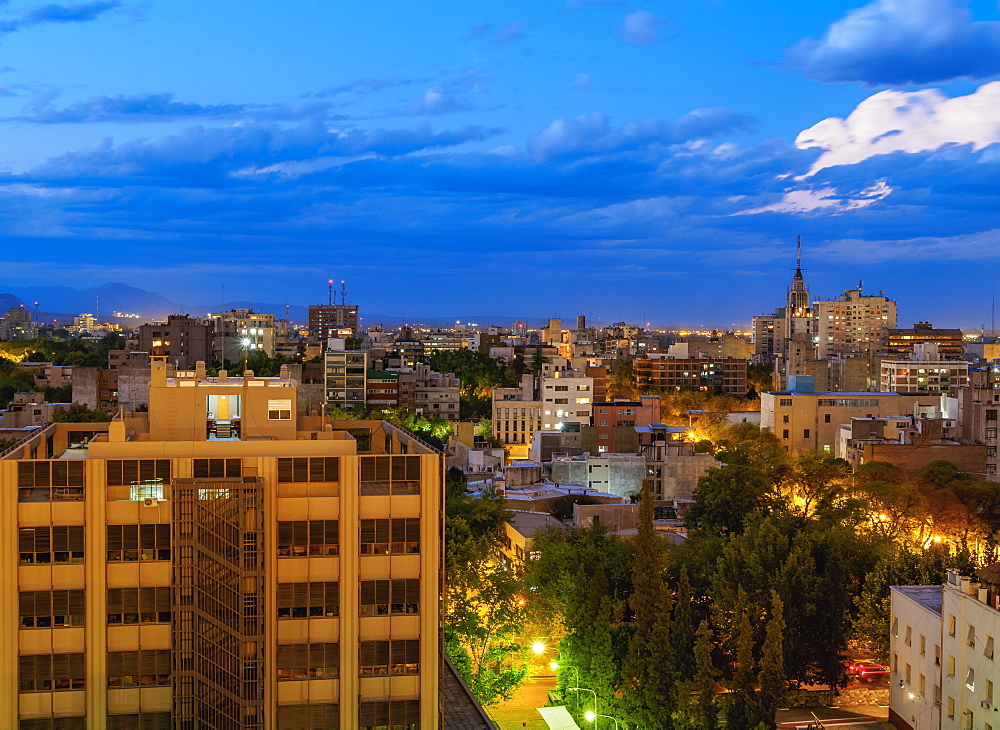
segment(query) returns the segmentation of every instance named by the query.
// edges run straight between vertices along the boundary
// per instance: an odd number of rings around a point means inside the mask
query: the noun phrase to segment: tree
[[[691,587],[686,566],[682,565],[675,593],[675,600],[671,626],[671,643],[676,669],[681,677],[692,677],[696,671],[694,651],[695,637],[694,619],[692,613],[692,602]]]
[[[517,574],[494,564],[483,570],[479,586],[462,594],[448,589],[446,626],[454,638],[449,644],[450,654],[457,668],[466,668],[463,678],[482,704],[490,705],[511,697],[527,678],[528,672],[527,650],[521,639],[526,618],[524,603],[520,596],[522,585]]]
[[[92,410],[83,405],[74,403],[64,410],[56,412],[53,416],[53,422],[79,423],[88,422],[107,422],[111,421],[111,417],[105,412],[98,410]]]
[[[761,720],[772,730],[776,727],[775,719],[776,713],[787,688],[787,682],[784,670],[783,648],[785,624],[783,616],[784,605],[776,591],[772,591],[772,600],[771,615],[768,621],[758,677],[758,683],[760,688],[759,699]]]
[[[603,566],[599,564],[591,578],[585,583],[587,590],[584,619],[578,633],[578,643],[581,660],[580,681],[582,686],[592,689],[596,695],[599,709],[594,712],[608,712],[614,699],[618,668],[614,660],[611,631],[612,614],[608,583]]]
[[[613,374],[608,377],[606,387],[608,400],[621,399],[636,400],[639,396],[639,391],[635,383],[634,369],[631,362],[622,362],[617,365]]]
[[[751,515],[768,513],[775,505],[771,485],[755,467],[741,465],[733,465],[711,470],[699,479],[695,492],[695,503],[690,506],[685,516],[686,525],[693,530],[725,535],[743,533],[745,520]]]
[[[712,660],[712,654],[713,646],[711,629],[707,620],[702,620],[696,635],[695,648],[696,673],[695,678],[695,687],[699,693],[697,703],[697,717],[701,730],[715,730],[718,725],[718,708],[716,700],[716,680],[719,674]]]
[[[670,714],[676,705],[675,688],[676,679],[670,642],[670,615],[671,597],[663,576],[663,542],[655,533],[653,526],[653,505],[648,485],[643,485],[639,513],[639,524],[636,539],[636,557],[633,573],[634,590],[630,603],[634,618],[634,628],[624,666],[625,706],[632,725],[651,729],[669,727]]]
[[[753,684],[753,634],[749,616],[745,611],[741,616],[737,638],[737,669],[730,686],[730,701],[726,714],[726,726],[732,728],[752,728],[759,720],[759,712]]]

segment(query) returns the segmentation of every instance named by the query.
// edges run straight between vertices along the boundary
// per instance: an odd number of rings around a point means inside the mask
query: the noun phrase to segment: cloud
[[[93,0],[95,1],[75,4],[49,4],[36,7],[31,9],[17,17],[11,19],[0,21],[0,33],[12,33],[24,28],[49,23],[69,23],[88,22],[96,19],[108,12],[124,7],[120,0]]]
[[[948,99],[940,90],[922,90],[913,92],[883,91],[863,100],[846,119],[828,118],[801,132],[794,141],[799,148],[819,148],[825,151],[814,163],[810,175],[830,166],[855,164],[875,156],[901,152],[913,153],[939,149],[948,145],[970,145],[974,151],[1000,141],[1000,81],[982,85],[972,94]]]
[[[25,115],[10,118],[6,121],[32,122],[46,124],[105,122],[112,121],[149,121],[196,117],[231,117],[254,107],[240,104],[202,105],[194,103],[174,101],[171,93],[98,96],[76,102],[62,109],[51,107],[51,96],[43,97],[28,105]]]
[[[493,42],[499,45],[503,46],[508,44],[523,37],[523,33],[531,24],[523,21],[511,21],[503,24],[498,30],[493,38]]]
[[[697,109],[676,120],[643,119],[627,123],[619,130],[612,130],[608,116],[598,112],[583,115],[574,119],[557,119],[544,130],[532,136],[528,142],[528,152],[537,162],[634,149],[653,144],[667,145],[683,143],[693,139],[708,137],[724,132],[743,130],[750,126],[752,119],[725,108]]]
[[[951,0],[875,0],[867,5],[852,11],[831,26],[820,40],[806,39],[787,51],[785,57],[785,67],[802,69],[806,77],[823,82],[860,82],[870,85],[926,84],[959,78],[984,79],[1000,73],[1000,21],[971,21],[969,9],[953,5]]]
[[[591,81],[590,73],[578,73],[573,77],[572,85],[577,88],[585,89],[589,89],[593,88]]]
[[[95,0],[91,2],[76,4],[50,4],[37,7],[27,12],[23,17],[22,24],[29,25],[50,22],[62,23],[71,22],[85,22],[93,20],[110,10],[121,7],[121,0]]]
[[[640,45],[651,45],[663,41],[662,33],[664,29],[669,28],[672,24],[668,19],[656,16],[647,11],[637,11],[626,15],[622,24],[615,27],[614,34],[620,39],[628,43]]]
[[[818,212],[825,214],[836,214],[867,207],[889,196],[894,190],[881,180],[851,196],[845,196],[832,187],[814,188],[803,188],[789,191],[783,194],[778,202],[744,211],[739,211],[734,215],[749,215],[767,212],[802,214]]]
[[[392,77],[384,78],[363,77],[352,80],[339,85],[329,87],[304,95],[308,98],[327,98],[345,94],[365,94],[378,92],[397,87],[408,86],[423,81],[419,79],[400,79]]]

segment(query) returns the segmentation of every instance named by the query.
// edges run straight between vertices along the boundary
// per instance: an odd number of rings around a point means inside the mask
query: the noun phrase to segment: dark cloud
[[[832,25],[820,40],[807,39],[785,52],[785,67],[802,70],[807,78],[825,82],[860,82],[870,85],[926,84],[960,78],[985,79],[1000,73],[1000,21],[972,21],[969,10],[955,5],[949,0],[875,0],[869,4],[854,10]]]
[[[427,81],[426,79],[388,78],[379,78],[366,77],[353,80],[304,95],[305,97],[324,98],[334,97],[347,94],[367,94],[374,93],[397,87],[403,87]]]
[[[99,96],[76,102],[62,109],[52,107],[48,98],[28,106],[24,115],[7,119],[13,121],[49,124],[104,122],[113,121],[153,121],[163,119],[199,117],[227,117],[236,115],[255,107],[251,105],[226,104],[205,106],[195,103],[174,101],[172,93]]]
[[[695,110],[676,120],[645,119],[629,122],[619,130],[611,129],[609,118],[598,112],[580,116],[575,119],[558,119],[542,131],[532,136],[528,143],[528,151],[537,160],[566,159],[634,149],[653,144],[676,144],[729,132],[747,129],[754,120],[725,108]]]
[[[24,28],[50,23],[73,23],[88,22],[96,19],[110,11],[122,8],[124,4],[119,0],[95,0],[91,2],[72,4],[49,4],[35,7],[23,13],[17,17],[0,20],[0,34],[16,32]]]

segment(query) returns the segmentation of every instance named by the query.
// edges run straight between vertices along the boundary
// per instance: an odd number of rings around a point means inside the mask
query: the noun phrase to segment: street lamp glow
[[[545,644],[539,641],[537,641],[532,644],[532,649],[535,654],[540,655],[545,653],[546,649]]]
[[[587,721],[594,722],[596,719],[597,715],[592,711],[587,711],[585,714],[585,718]]]
[[[241,340],[241,343],[244,348],[249,347],[251,343],[251,341],[249,338],[245,338]]]
[[[555,661],[549,663],[549,667],[553,670],[557,670],[559,668],[559,664]]]

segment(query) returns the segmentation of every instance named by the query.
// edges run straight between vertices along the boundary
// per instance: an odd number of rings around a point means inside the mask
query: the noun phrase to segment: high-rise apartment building
[[[818,358],[825,359],[841,353],[854,353],[871,356],[885,350],[888,330],[896,327],[897,307],[896,302],[883,295],[865,295],[859,282],[858,289],[847,290],[840,297],[830,300],[817,300],[812,304],[816,320],[815,338]]]
[[[213,326],[200,319],[193,319],[186,315],[171,315],[165,320],[139,326],[139,349],[154,355],[167,356],[170,363],[180,368],[192,368],[197,361],[212,362]]]
[[[439,726],[439,612],[442,457],[399,429],[380,421],[351,421],[349,433],[323,416],[298,416],[296,382],[287,378],[205,378],[203,366],[168,378],[166,357],[152,357],[148,413],[130,413],[107,424],[51,424],[0,457],[0,577],[0,728],[212,728],[268,730],[275,728],[435,728]]]
[[[312,337],[321,340],[325,340],[331,337],[342,337],[344,330],[350,330],[350,336],[357,336],[358,330],[358,309],[357,305],[331,304],[324,305],[309,305],[308,312],[308,328]]]
[[[275,351],[275,315],[267,313],[256,313],[250,308],[240,308],[208,315],[206,321],[213,326],[213,360],[226,361],[232,364],[240,363],[245,355],[249,356],[256,352],[262,352],[273,358]]]
[[[332,340],[333,343],[341,346],[328,350],[324,355],[325,379],[325,399],[328,406],[349,410],[365,404],[367,395],[366,381],[368,365],[368,352],[343,349],[344,340]]]

